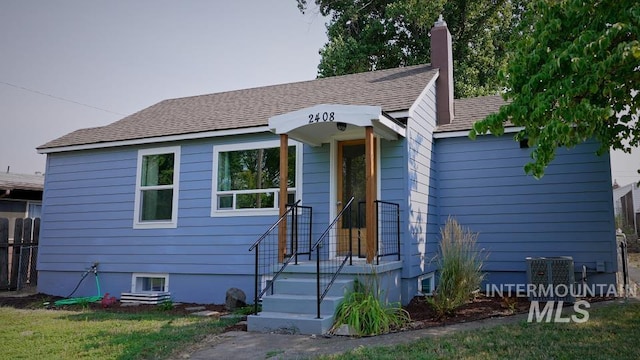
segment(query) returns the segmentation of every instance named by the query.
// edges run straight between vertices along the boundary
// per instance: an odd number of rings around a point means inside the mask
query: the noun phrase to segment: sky
[[[87,0],[0,0],[0,171],[31,174],[45,171],[45,155],[37,154],[35,147],[80,128],[103,126],[166,99],[315,79],[320,58],[318,51],[327,41],[325,19],[312,9],[303,15],[298,11],[295,0],[172,1],[166,0],[107,1]],[[640,149],[635,149],[632,156],[612,153],[612,178],[621,185],[640,180],[636,171],[640,166]]]

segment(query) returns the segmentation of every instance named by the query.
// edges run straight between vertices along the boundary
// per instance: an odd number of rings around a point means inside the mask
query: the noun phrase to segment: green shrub
[[[255,306],[251,304],[247,304],[246,306],[237,308],[232,312],[233,314],[247,316],[247,315],[251,315],[255,313]],[[258,312],[262,311],[261,310],[261,306],[259,303],[258,308]]]
[[[454,313],[456,309],[463,305],[471,299],[475,291],[479,289],[485,274],[481,272],[482,264],[482,251],[476,250],[476,241],[478,235],[461,226],[455,219],[450,217],[441,232],[441,239],[437,261],[440,269],[439,282],[433,297],[426,299],[432,305],[439,316],[449,315]]]
[[[168,299],[167,299],[157,305],[159,311],[169,311],[173,309],[174,308],[174,304],[172,300]]]
[[[356,331],[358,336],[367,336],[388,333],[391,329],[400,327],[410,321],[408,312],[402,308],[400,304],[394,303],[387,306],[381,302],[380,297],[382,292],[379,287],[377,278],[374,274],[369,284],[364,284],[356,279],[353,291],[349,292],[348,294],[338,307],[334,324],[333,330],[344,324],[349,325],[352,329]]]

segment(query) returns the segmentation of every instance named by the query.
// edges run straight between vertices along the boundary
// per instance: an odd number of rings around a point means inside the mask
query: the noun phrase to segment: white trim
[[[424,88],[421,93],[410,107],[408,112],[409,116],[409,117],[413,117],[413,115],[415,111],[415,109],[422,100],[426,95],[426,94],[430,89],[431,87],[435,86],[435,83],[439,76],[439,69],[436,69],[437,71],[426,86]]]
[[[470,129],[468,130],[462,131],[440,132],[434,132],[433,137],[437,139],[447,138],[464,137],[468,137]],[[516,133],[524,129],[524,127],[505,127],[504,132],[505,134],[510,133]],[[492,134],[489,132],[486,134],[482,134],[478,136],[490,135]]]
[[[387,114],[395,119],[408,118],[409,116],[409,111],[407,110],[403,111],[399,111],[387,112]]]
[[[320,104],[314,106],[287,113],[269,118],[269,129],[276,134],[288,134],[291,139],[297,140],[316,147],[329,142],[332,138],[353,137],[353,130],[372,126],[375,134],[389,140],[397,140],[399,136],[405,137],[406,133],[405,127],[383,113],[380,106],[360,105]],[[346,130],[338,130],[336,124],[343,123],[349,125]]]
[[[435,284],[435,273],[433,272],[429,272],[431,273],[428,273],[418,277],[418,289],[417,293],[422,296],[429,295],[427,296],[433,295]],[[430,281],[430,291],[428,292],[423,291],[422,286],[422,281],[427,279],[431,280]]]
[[[163,136],[128,140],[113,141],[100,143],[76,145],[40,149],[36,150],[39,154],[43,154],[82,150],[97,149],[135,145],[151,144],[177,141],[219,137],[226,136],[262,133],[266,133],[270,132],[268,126],[260,126],[258,127],[241,128],[233,129],[212,131],[184,134]]]
[[[170,147],[166,147],[146,149],[142,149],[138,150],[137,161],[135,194],[133,228],[137,229],[177,228],[178,214],[179,186],[181,154],[181,146],[174,146]],[[172,152],[174,156],[173,185],[169,186],[165,186],[145,187],[153,189],[173,189],[172,210],[172,216],[170,221],[140,221],[141,193],[142,189],[141,184],[142,160],[145,155],[167,154]]]
[[[150,292],[148,293],[159,292],[169,292],[169,274],[165,273],[132,273],[131,288],[131,293],[145,293]],[[165,283],[164,286],[164,290],[160,291],[145,291],[137,289],[137,283],[139,278],[164,278]]]
[[[248,209],[218,209],[218,204],[217,197],[218,193],[217,189],[218,175],[217,171],[218,167],[218,158],[220,152],[273,148],[280,148],[280,140],[266,140],[264,141],[258,141],[242,143],[217,145],[213,145],[213,157],[211,199],[211,217],[248,216],[273,215],[279,215],[278,199],[279,189],[255,189],[243,191],[231,191],[231,193],[274,192],[274,208]],[[296,150],[296,183],[294,188],[289,188],[288,191],[294,190],[296,201],[302,199],[302,172],[303,145],[296,141],[289,139],[289,146],[295,146]]]

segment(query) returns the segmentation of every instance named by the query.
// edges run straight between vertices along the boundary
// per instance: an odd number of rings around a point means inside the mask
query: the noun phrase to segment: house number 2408
[[[335,120],[335,116],[334,112],[321,112],[323,113],[309,114],[308,117],[309,119],[308,124],[320,122],[321,121],[325,122],[330,121],[330,122]]]

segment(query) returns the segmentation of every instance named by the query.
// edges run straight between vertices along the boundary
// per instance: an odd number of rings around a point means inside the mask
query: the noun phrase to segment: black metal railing
[[[357,248],[354,255],[360,258],[366,258],[366,240],[362,234],[361,228],[375,233],[375,253],[376,263],[379,264],[381,258],[396,255],[398,260],[400,260],[400,215],[399,204],[378,200],[374,200],[375,210],[375,226],[369,226],[366,223],[366,202],[362,201],[358,203],[357,220],[356,219],[357,229]]]
[[[316,253],[317,311],[317,318],[321,318],[321,304],[323,300],[344,266],[348,260],[352,263],[352,236],[351,207],[355,198],[352,197],[310,249]],[[335,248],[337,256],[333,257],[329,252],[331,248]],[[349,244],[343,249],[340,248],[340,244]],[[338,225],[343,223],[343,227]]]
[[[257,314],[259,301],[265,293],[270,290],[273,294],[273,285],[275,280],[292,261],[297,264],[299,255],[308,255],[311,261],[311,228],[312,208],[307,206],[301,206],[299,199],[295,204],[287,205],[287,211],[248,249],[255,252],[254,287],[254,313]],[[287,243],[283,245],[286,253],[280,254],[281,240]]]
[[[375,201],[376,213],[377,234],[376,245],[376,255],[377,265],[380,261],[380,258],[390,256],[397,256],[397,260],[400,261],[400,204],[377,200]]]
[[[291,206],[295,207],[295,211],[291,212],[287,226],[288,243],[287,248],[288,253],[284,256],[293,258],[296,265],[298,264],[298,257],[302,255],[307,255],[309,261],[312,260],[312,253],[311,249],[312,245],[312,207],[299,205],[300,200]]]

